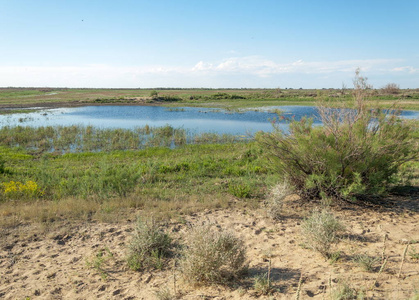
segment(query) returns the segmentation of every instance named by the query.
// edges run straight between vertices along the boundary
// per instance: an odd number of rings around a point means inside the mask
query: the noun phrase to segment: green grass
[[[0,190],[0,214],[4,217],[2,221],[5,226],[13,219],[20,222],[31,221],[51,221],[68,218],[84,218],[112,219],[117,218],[119,213],[123,213],[135,208],[147,211],[155,211],[157,215],[167,216],[199,210],[204,208],[227,207],[231,201],[237,200],[244,205],[255,205],[263,196],[268,185],[278,180],[278,175],[266,168],[267,163],[254,143],[191,145],[186,145],[175,149],[163,148],[148,148],[143,150],[100,152],[91,152],[60,154],[52,153],[31,154],[27,150],[19,148],[0,147],[0,155],[3,159],[6,172],[0,175],[0,182],[18,181],[23,183],[29,180],[34,181],[43,192],[42,196],[28,201],[8,201]],[[231,186],[245,187],[245,193],[232,193]]]
[[[328,89],[317,90],[311,89],[154,89],[77,89],[55,88],[0,88],[0,107],[8,107],[12,106],[23,107],[42,105],[52,105],[56,106],[72,104],[76,105],[97,104],[152,104],[170,106],[181,106],[216,107],[233,109],[254,107],[288,105],[314,105],[319,99],[330,100],[330,106],[337,100],[350,100],[352,90]],[[419,89],[400,90],[399,95],[391,95],[385,94],[380,90],[371,90],[371,102],[373,106],[384,107],[390,107],[397,101],[403,109],[419,109]],[[154,90],[159,94],[154,101],[150,95]]]

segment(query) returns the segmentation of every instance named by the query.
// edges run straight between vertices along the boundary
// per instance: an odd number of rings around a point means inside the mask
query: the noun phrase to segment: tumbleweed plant
[[[222,284],[232,279],[239,277],[245,271],[246,250],[242,240],[236,237],[232,233],[225,231],[217,231],[215,226],[207,225],[200,225],[192,228],[189,232],[183,256],[180,262],[180,268],[186,282],[196,286],[218,283]]]
[[[305,245],[310,248],[318,252],[326,258],[330,258],[332,253],[331,249],[332,245],[338,243],[338,234],[344,231],[344,225],[329,211],[325,209],[319,211],[317,210],[312,213],[312,215],[305,219],[302,224],[302,234],[305,240]]]

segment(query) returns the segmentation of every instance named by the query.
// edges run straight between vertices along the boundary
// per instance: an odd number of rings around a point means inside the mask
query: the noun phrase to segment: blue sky
[[[379,88],[390,82],[398,83],[402,88],[419,88],[419,0],[392,1],[358,0],[302,1],[260,0],[256,1],[180,0],[119,1],[97,0],[0,0],[0,86],[100,87],[109,88],[183,87],[280,88],[339,88],[344,84],[351,88],[355,70],[358,66],[374,87]]]

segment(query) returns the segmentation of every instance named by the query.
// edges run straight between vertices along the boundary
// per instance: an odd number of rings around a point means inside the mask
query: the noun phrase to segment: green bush
[[[270,133],[261,133],[256,136],[256,140],[264,147],[269,158],[301,196],[307,199],[326,197],[337,199],[353,200],[367,195],[384,193],[400,179],[397,175],[402,164],[417,157],[417,146],[412,139],[410,123],[399,118],[396,110],[386,111],[366,109],[366,100],[369,90],[366,80],[357,73],[354,81],[355,85],[352,108],[333,109],[320,105],[319,111],[323,126],[313,126],[313,120],[306,118],[291,122],[288,134],[282,132],[279,127],[274,125],[274,131]]]

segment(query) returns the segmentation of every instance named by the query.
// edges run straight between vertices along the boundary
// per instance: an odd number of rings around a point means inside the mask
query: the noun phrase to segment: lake
[[[169,125],[175,128],[182,128],[194,133],[212,132],[210,133],[242,135],[252,134],[258,131],[272,131],[271,121],[278,117],[274,110],[279,109],[285,118],[298,120],[305,116],[314,117],[314,124],[321,124],[317,118],[317,108],[310,106],[280,106],[249,109],[244,109],[237,111],[233,111],[211,108],[182,107],[172,108],[156,106],[113,106],[89,106],[70,108],[62,108],[39,110],[29,113],[21,113],[5,115],[0,115],[0,126],[14,126],[18,125],[35,127],[44,126],[68,126],[73,125],[92,126],[102,128],[117,128],[132,129],[145,126],[157,127]],[[402,111],[402,117],[412,119],[419,119],[419,111]],[[286,120],[282,120],[278,123],[285,131],[288,125]]]

